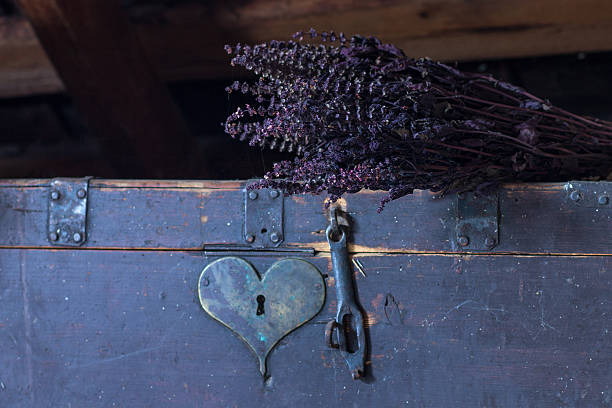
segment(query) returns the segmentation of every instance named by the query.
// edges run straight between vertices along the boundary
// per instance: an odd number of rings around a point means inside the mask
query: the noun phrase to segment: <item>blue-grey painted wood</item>
[[[197,250],[205,246],[219,244],[244,245],[243,228],[243,182],[203,182],[113,181],[91,180],[88,203],[87,240],[83,248],[152,249]],[[564,183],[508,185],[500,191],[500,244],[490,251],[496,253],[551,254],[610,254],[612,246],[612,203],[606,208],[584,208],[568,200]],[[353,252],[398,252],[455,253],[464,251],[454,243],[456,219],[455,196],[435,200],[430,192],[417,191],[413,194],[389,203],[381,215],[376,212],[382,193],[364,192],[347,196],[341,204],[350,216],[352,235],[349,250]],[[43,180],[36,182],[16,181],[0,184],[0,247],[51,247],[46,236],[48,188]],[[295,196],[285,198],[284,245],[329,250],[324,233],[327,223],[323,210],[324,196]]]
[[[197,279],[204,266],[216,258],[196,252],[0,249],[0,407],[259,407],[398,406],[421,407],[602,407],[612,404],[612,353],[611,328],[612,256],[407,255],[356,254],[367,275],[355,274],[361,304],[367,313],[370,354],[366,381],[353,381],[339,352],[325,348],[323,335],[324,325],[335,313],[335,292],[330,289],[323,311],[309,323],[286,337],[269,356],[270,379],[262,381],[255,358],[234,334],[204,313],[197,298]],[[278,257],[249,257],[257,269],[264,272]],[[322,272],[332,276],[327,255],[309,258]]]

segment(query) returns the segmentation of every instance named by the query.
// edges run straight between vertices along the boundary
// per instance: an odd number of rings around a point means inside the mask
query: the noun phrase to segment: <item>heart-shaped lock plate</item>
[[[312,264],[300,259],[283,259],[273,264],[262,277],[257,272],[249,263],[239,257],[226,257],[217,260],[206,266],[201,274],[199,282],[199,296],[201,305],[207,313],[239,335],[255,353],[259,360],[260,371],[265,377],[267,356],[280,339],[315,316],[321,309],[325,300],[325,286],[322,275]]]

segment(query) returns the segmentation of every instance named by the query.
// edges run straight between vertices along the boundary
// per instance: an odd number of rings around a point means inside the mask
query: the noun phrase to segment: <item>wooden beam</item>
[[[4,177],[45,178],[60,177],[71,177],[95,174],[104,177],[118,177],[122,175],[117,172],[105,158],[101,156],[95,146],[76,146],[73,142],[70,146],[65,143],[60,145],[32,152],[22,156],[12,157],[3,157],[0,161],[0,174]]]
[[[240,74],[229,66],[223,45],[231,42],[254,43],[275,39],[285,39],[301,28],[333,29],[346,32],[376,35],[403,48],[408,55],[416,57],[427,56],[445,61],[491,59],[612,50],[612,3],[608,0],[510,0],[499,2],[484,0],[416,0],[408,2],[394,2],[379,0],[357,2],[346,0],[322,2],[318,0],[289,0],[280,4],[274,0],[258,0],[247,2],[184,2],[160,12],[146,22],[135,25],[151,61],[163,79],[170,81],[188,79],[235,77]],[[19,28],[0,30],[0,97],[62,89],[60,83],[31,35],[15,36],[27,23],[11,22]]]
[[[62,83],[36,36],[29,22],[22,17],[0,17],[0,97],[4,98],[26,96],[34,94],[42,94],[62,92],[65,88]]]
[[[84,114],[91,129],[107,148],[107,155],[115,166],[133,169],[136,162],[142,169],[142,177],[185,177],[190,163],[185,160],[191,150],[192,138],[166,87],[159,79],[154,69],[150,65],[140,42],[116,1],[100,0],[89,0],[85,2],[76,2],[69,0],[18,0],[19,5],[32,24],[38,37],[79,109]]]
[[[294,32],[312,27],[322,31],[332,29],[349,34],[376,35],[384,41],[396,44],[412,57],[429,57],[443,61],[490,59],[595,51],[612,50],[612,3],[608,0],[511,0],[501,1],[479,0],[424,0],[402,1],[374,0],[357,2],[350,0],[321,1],[317,0],[288,0],[281,3],[275,0],[258,0],[246,2],[189,3],[182,6],[168,9],[164,15],[151,21],[163,20],[164,24],[139,24],[138,29],[151,58],[165,78],[170,80],[187,78],[235,76],[237,70],[230,67],[228,57],[222,48],[225,43],[257,43],[275,39],[289,39]]]

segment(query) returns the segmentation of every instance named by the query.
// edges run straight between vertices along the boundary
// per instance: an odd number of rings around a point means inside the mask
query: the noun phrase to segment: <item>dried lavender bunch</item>
[[[328,193],[333,201],[345,193],[353,193],[362,189],[387,190],[388,195],[381,204],[411,193],[416,189],[427,189],[443,194],[450,192],[486,188],[508,180],[537,181],[606,177],[612,170],[612,123],[576,115],[556,107],[520,88],[485,75],[462,72],[450,66],[427,59],[410,59],[399,49],[372,37],[353,36],[349,41],[341,34],[323,32],[319,34],[312,29],[308,34],[297,33],[293,41],[273,41],[251,47],[247,45],[226,46],[227,53],[233,54],[232,65],[240,65],[258,75],[257,83],[235,82],[227,88],[228,92],[240,91],[254,96],[256,103],[239,108],[226,119],[225,131],[232,136],[259,146],[296,152],[295,160],[279,162],[254,188],[267,187],[281,188],[288,193]]]

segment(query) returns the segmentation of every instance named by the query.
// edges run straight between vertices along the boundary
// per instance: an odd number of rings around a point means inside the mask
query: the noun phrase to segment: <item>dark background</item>
[[[162,166],[155,174],[141,167],[133,151],[107,134],[94,130],[85,111],[72,101],[71,95],[60,89],[47,91],[42,87],[14,95],[6,94],[0,96],[0,178],[37,178],[90,175],[107,178],[128,178],[241,179],[261,176],[274,161],[288,156],[251,147],[224,134],[221,123],[240,101],[238,97],[229,98],[223,88],[235,79],[244,78],[246,73],[229,68],[229,57],[216,57],[209,65],[219,68],[212,75],[206,67],[206,62],[197,62],[205,68],[187,69],[178,74],[160,74],[165,80],[161,86],[168,86],[172,99],[179,108],[195,142],[184,159],[197,163],[185,171],[168,171]],[[502,28],[470,30],[477,42],[482,35],[482,58],[471,58],[449,47],[448,57],[461,57],[458,67],[463,70],[485,72],[525,88],[539,96],[549,98],[552,103],[579,114],[612,120],[612,51],[581,51],[580,43],[566,46],[571,52],[558,53],[558,45],[547,52],[548,42],[555,44],[551,39],[534,31],[533,50],[522,51],[526,44],[516,40],[516,53],[512,43],[516,31],[538,29],[507,26]],[[185,19],[194,6],[205,9],[200,26],[205,26],[206,13],[213,13],[204,2],[179,0],[123,0],[122,11],[134,26],[145,26],[152,32],[168,30],[168,18]],[[12,0],[0,0],[0,18],[8,22],[26,20]],[[11,31],[5,23],[0,52],[0,66],[14,63],[2,54],[2,49],[11,39],[6,36],[20,35],[18,30]],[[524,53],[557,54],[506,58],[498,56],[489,41],[497,41],[504,44],[500,53],[511,55]],[[220,29],[213,45],[236,41],[240,36]],[[479,54],[479,46],[472,40],[465,54]],[[424,20],[433,18],[426,9],[415,17]],[[241,7],[250,2],[229,1],[227,7]],[[433,54],[446,55],[442,37],[440,50],[432,48]],[[342,18],[349,18],[338,13],[339,25],[351,25]],[[197,15],[189,23],[198,28]],[[0,81],[12,81],[0,74]],[[167,58],[177,58],[170,51]],[[112,154],[108,151],[109,140],[112,147]],[[454,63],[454,58],[446,58],[447,62]]]

